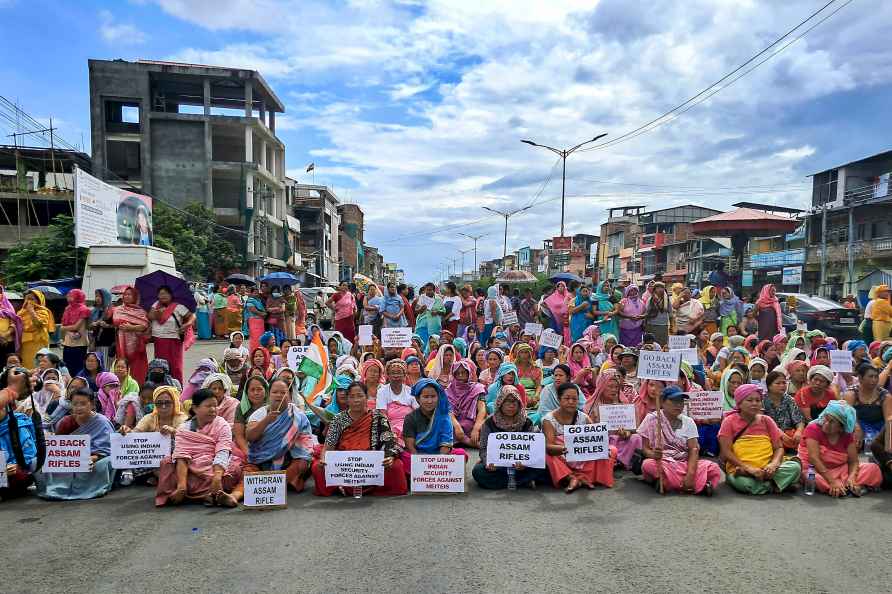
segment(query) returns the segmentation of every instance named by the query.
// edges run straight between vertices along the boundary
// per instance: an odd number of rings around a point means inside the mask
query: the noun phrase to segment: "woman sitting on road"
[[[204,389],[209,389],[214,395],[217,400],[217,415],[226,420],[232,427],[235,421],[236,411],[241,403],[231,395],[231,380],[227,374],[219,373],[212,373],[203,380],[201,387]]]
[[[743,384],[734,391],[735,410],[724,417],[718,435],[722,458],[726,465],[726,481],[736,490],[746,494],[761,495],[773,492],[780,493],[797,483],[801,468],[799,462],[792,460],[783,461],[784,451],[781,431],[771,417],[762,413],[762,396],[760,388],[752,384]]]
[[[235,412],[233,427],[233,438],[235,446],[240,452],[247,454],[249,447],[246,435],[246,426],[251,415],[257,410],[266,404],[268,395],[269,387],[266,381],[260,375],[250,377],[245,381],[238,406]]]
[[[446,390],[451,409],[465,436],[462,443],[470,447],[478,447],[480,428],[486,417],[485,390],[484,386],[476,381],[474,374],[474,364],[468,359],[463,359],[453,364],[452,375],[452,380]]]
[[[823,365],[812,365],[807,372],[807,383],[796,394],[794,398],[806,421],[811,421],[817,418],[830,402],[837,399],[837,394],[831,387],[834,377],[833,372],[827,367]]]
[[[540,396],[539,407],[537,413],[529,415],[535,424],[541,426],[541,421],[546,415],[560,406],[557,391],[557,387],[572,380],[570,367],[565,364],[557,364],[552,371],[552,381],[543,387]],[[585,403],[584,396],[580,389],[580,397],[577,407],[581,412]]]
[[[209,389],[202,388],[193,394],[190,420],[179,426],[175,434],[175,445],[170,461],[163,461],[159,469],[159,480],[155,500],[156,507],[168,504],[177,505],[187,500],[200,501],[209,506],[235,507],[243,495],[242,472],[239,462],[232,454],[233,447],[232,430],[228,422],[217,414],[217,399]]]
[[[454,447],[454,438],[452,418],[448,396],[439,383],[431,378],[423,378],[413,386],[412,393],[419,406],[405,418],[403,429],[403,437],[405,441],[405,448],[400,457],[406,470],[411,470],[411,454],[446,454],[465,455],[464,449]]]
[[[766,377],[767,392],[763,399],[763,412],[774,420],[783,434],[782,439],[785,450],[794,452],[798,447],[805,425],[804,419],[800,410],[796,405],[792,397],[787,394],[787,381],[783,372],[773,371]]]
[[[37,435],[32,417],[15,410],[17,398],[30,392],[29,379],[23,368],[11,368],[0,377],[6,386],[0,391],[0,451],[4,454],[6,462],[5,470],[8,484],[0,490],[0,501],[26,494],[28,488],[33,482],[33,474],[37,461]]]

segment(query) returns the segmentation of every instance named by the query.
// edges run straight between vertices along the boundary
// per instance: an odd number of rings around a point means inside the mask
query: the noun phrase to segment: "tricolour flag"
[[[315,169],[315,165],[313,161],[312,163],[309,164],[306,170],[306,172],[310,172],[314,170]]]
[[[321,337],[321,332],[317,330],[313,334],[309,349],[298,367],[298,371],[305,373],[308,378],[313,378],[314,382],[308,382],[308,388],[304,395],[307,402],[314,403],[321,394],[334,391],[335,387],[334,377],[329,368],[329,359],[327,351]]]

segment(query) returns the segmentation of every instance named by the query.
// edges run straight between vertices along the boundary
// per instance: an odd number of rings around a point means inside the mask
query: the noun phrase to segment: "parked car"
[[[840,344],[844,341],[862,337],[859,328],[861,320],[861,314],[858,310],[846,308],[841,304],[825,298],[798,293],[777,293],[782,303],[783,320],[785,329],[790,332],[796,329],[796,320],[806,323],[809,330],[820,330],[838,339]],[[786,301],[790,296],[796,299],[795,317],[792,316]]]

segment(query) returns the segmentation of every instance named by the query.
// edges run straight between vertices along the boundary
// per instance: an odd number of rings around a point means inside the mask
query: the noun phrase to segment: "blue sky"
[[[826,2],[806,0],[778,2],[695,0],[679,2],[549,0],[316,1],[158,0],[55,2],[36,0],[0,0],[1,91],[40,120],[52,116],[67,141],[89,145],[87,59],[152,58],[259,69],[287,106],[278,123],[291,176],[306,182],[305,164],[316,162],[316,182],[332,184],[340,198],[360,203],[366,214],[366,238],[418,282],[437,276],[437,267],[471,245],[455,233],[487,234],[478,244],[480,259],[501,256],[502,221],[479,208],[515,209],[536,200],[536,207],[511,221],[509,249],[541,245],[541,239],[558,234],[560,218],[560,173],[552,154],[520,144],[521,137],[565,147],[604,131],[613,139],[653,118],[720,78]],[[607,207],[642,203],[653,209],[688,203],[724,208],[741,199],[805,207],[809,191],[809,173],[890,148],[887,125],[892,115],[892,46],[885,42],[892,22],[892,2],[857,0],[775,58],[667,126],[606,149],[576,153],[568,162],[567,232],[597,232]]]

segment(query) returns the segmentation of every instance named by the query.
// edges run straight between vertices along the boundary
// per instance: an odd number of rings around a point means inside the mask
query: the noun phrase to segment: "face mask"
[[[149,373],[149,377],[153,383],[159,383],[164,381],[165,377],[165,372],[158,372],[154,371]]]
[[[117,399],[120,397],[121,393],[121,389],[119,388],[114,388],[109,390],[108,389],[107,393],[114,398]]]
[[[279,298],[283,295],[282,294],[277,292],[273,292],[272,295],[275,298]]]

